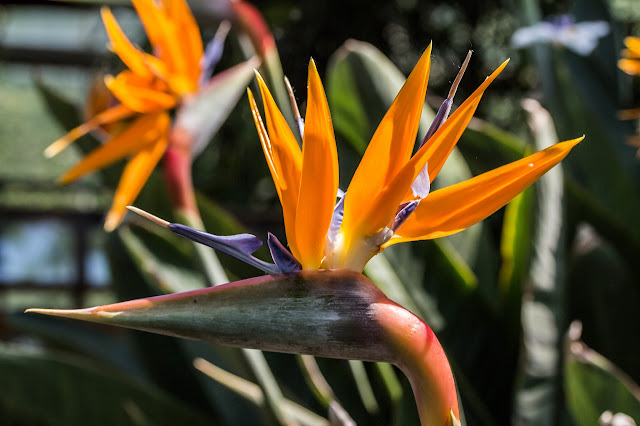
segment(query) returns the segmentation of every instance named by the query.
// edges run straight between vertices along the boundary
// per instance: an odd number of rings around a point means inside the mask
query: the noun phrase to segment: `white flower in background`
[[[609,24],[604,21],[586,21],[578,23],[574,22],[573,18],[567,15],[553,16],[544,21],[539,22],[531,26],[518,29],[513,35],[511,41],[512,46],[516,48],[522,48],[530,46],[536,43],[549,43],[563,46],[576,53],[583,56],[587,56],[594,50],[598,43],[599,39],[607,35],[610,31]]]

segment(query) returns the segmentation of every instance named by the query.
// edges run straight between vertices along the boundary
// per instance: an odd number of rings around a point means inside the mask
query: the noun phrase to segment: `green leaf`
[[[43,341],[48,346],[71,352],[85,355],[95,360],[108,364],[112,367],[138,377],[144,377],[144,373],[133,350],[128,333],[115,333],[111,330],[100,328],[90,325],[58,318],[41,318],[25,315],[21,312],[7,316],[7,324],[12,328],[13,332],[22,333],[37,337]]]
[[[145,424],[168,425],[182,424],[207,425],[212,421],[193,408],[172,398],[154,387],[132,379],[128,376],[113,370],[76,358],[55,354],[38,354],[0,346],[0,375],[3,379],[0,389],[0,410],[3,420],[13,424],[33,424],[62,425],[80,424],[103,425],[138,425]]]
[[[640,351],[640,340],[636,338],[640,333],[640,312],[637,307],[640,294],[637,277],[624,261],[616,247],[597,233],[591,226],[583,224],[578,227],[572,258],[569,267],[569,283],[568,296],[571,318],[580,320],[584,326],[583,339],[593,348],[619,366],[635,378],[640,377],[640,368],[637,355]]]
[[[566,402],[573,419],[578,426],[588,426],[596,424],[603,412],[623,413],[633,418],[636,422],[640,420],[640,388],[622,371],[601,355],[588,347],[578,339],[570,337],[567,346],[567,351],[564,365],[565,375],[564,381],[566,396]],[[572,331],[582,326],[575,322],[571,327]]]
[[[525,424],[552,424],[560,414],[561,400],[560,378],[561,372],[561,334],[565,323],[564,296],[564,237],[565,227],[563,202],[564,186],[562,166],[558,165],[538,180],[534,187],[536,191],[537,204],[532,241],[532,253],[527,280],[528,286],[523,296],[522,309],[522,334],[524,353],[520,362],[519,383],[516,390],[513,422]],[[537,149],[541,150],[556,143],[557,139],[549,114],[536,101],[527,106]]]

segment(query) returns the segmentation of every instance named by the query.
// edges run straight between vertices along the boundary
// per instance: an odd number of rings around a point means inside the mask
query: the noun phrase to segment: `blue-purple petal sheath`
[[[276,274],[280,272],[279,268],[275,265],[256,258],[251,255],[263,244],[258,238],[250,234],[242,234],[227,236],[219,236],[200,231],[181,224],[171,223],[167,226],[172,232],[196,242],[207,246],[236,258],[269,274]]]
[[[273,234],[268,233],[267,243],[274,261],[276,265],[282,273],[290,273],[300,271],[302,268],[300,263],[295,258]]]
[[[420,149],[435,133],[442,125],[448,117],[452,107],[453,99],[448,98],[443,101],[431,125],[421,143],[418,149]]]
[[[390,227],[391,231],[396,232],[397,230],[407,219],[415,210],[419,204],[420,200],[414,200],[404,203],[404,207],[397,213]]]
[[[216,66],[220,59],[223,53],[225,40],[230,28],[230,24],[226,21],[223,21],[220,25],[214,37],[207,45],[200,61],[200,69],[199,86],[203,86],[212,76]]]

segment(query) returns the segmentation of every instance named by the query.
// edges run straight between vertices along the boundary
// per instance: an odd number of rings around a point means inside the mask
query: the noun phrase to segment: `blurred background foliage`
[[[635,133],[634,122],[617,120],[617,110],[640,106],[640,78],[633,79],[615,68],[624,35],[640,35],[640,8],[635,0],[487,0],[479,2],[413,0],[332,2],[278,0],[256,3],[275,36],[282,65],[304,109],[308,57],[314,57],[325,84],[334,120],[344,189],[379,120],[429,41],[434,43],[430,81],[420,134],[424,134],[468,49],[475,52],[455,101],[459,105],[505,57],[512,61],[483,98],[475,118],[434,185],[441,188],[558,142],[586,134],[586,140],[558,167],[489,219],[459,234],[439,240],[392,247],[372,260],[364,271],[391,298],[419,315],[436,331],[452,362],[467,424],[594,425],[604,411],[625,413],[640,423],[640,275],[640,164],[625,139]],[[278,423],[278,405],[253,400],[222,376],[212,380],[191,365],[199,357],[254,383],[256,374],[234,350],[158,336],[22,315],[24,307],[79,307],[205,286],[190,244],[133,219],[109,236],[102,231],[101,220],[110,200],[119,165],[62,188],[54,181],[97,142],[88,136],[54,159],[46,160],[41,151],[66,130],[81,122],[89,88],[98,73],[116,72],[123,66],[107,48],[97,0],[4,2],[0,6],[0,344],[0,424],[233,424]],[[260,148],[247,102],[242,99],[194,165],[193,174],[206,229],[222,235],[248,230],[263,238],[269,230],[285,241],[280,205]],[[418,420],[410,388],[403,376],[385,366],[319,359],[320,367],[342,406],[358,424],[415,424]],[[547,16],[567,13],[579,20],[607,20],[611,30],[591,55],[583,57],[556,45],[540,44],[521,51],[509,46],[512,33]],[[303,424],[326,424],[327,404],[310,389],[293,356],[267,353],[265,357],[286,398],[312,411]],[[214,0],[192,0],[191,4],[206,42],[229,12],[227,3]],[[135,204],[170,219],[171,215],[161,178],[154,175]],[[109,2],[126,33],[141,46],[148,47],[142,28],[128,1]],[[237,38],[229,37],[219,70],[244,61],[245,53]],[[256,272],[223,255],[219,258],[232,279],[254,276]]]

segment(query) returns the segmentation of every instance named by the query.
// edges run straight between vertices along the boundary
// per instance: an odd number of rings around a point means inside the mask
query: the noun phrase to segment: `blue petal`
[[[167,226],[172,232],[196,242],[207,246],[236,258],[265,272],[271,274],[276,274],[280,272],[279,268],[274,265],[256,258],[252,254],[263,244],[258,238],[250,234],[241,234],[229,236],[218,236],[194,229],[187,226],[175,223],[171,223]]]
[[[448,117],[453,103],[453,98],[446,98],[441,105],[431,125],[421,143],[418,149],[422,147],[435,133],[442,125]]]
[[[419,204],[420,200],[412,200],[401,205],[401,209],[399,211],[396,215],[390,227],[391,231],[396,232],[397,230],[407,219],[415,210]]]
[[[199,85],[202,86],[210,79],[213,74],[215,67],[219,61],[223,53],[225,40],[230,28],[230,25],[228,21],[223,21],[218,28],[214,37],[207,45],[200,61],[200,69],[201,71],[199,79]]]
[[[267,243],[274,261],[276,265],[282,273],[289,273],[299,271],[302,269],[301,264],[295,258],[273,234],[268,233]]]

